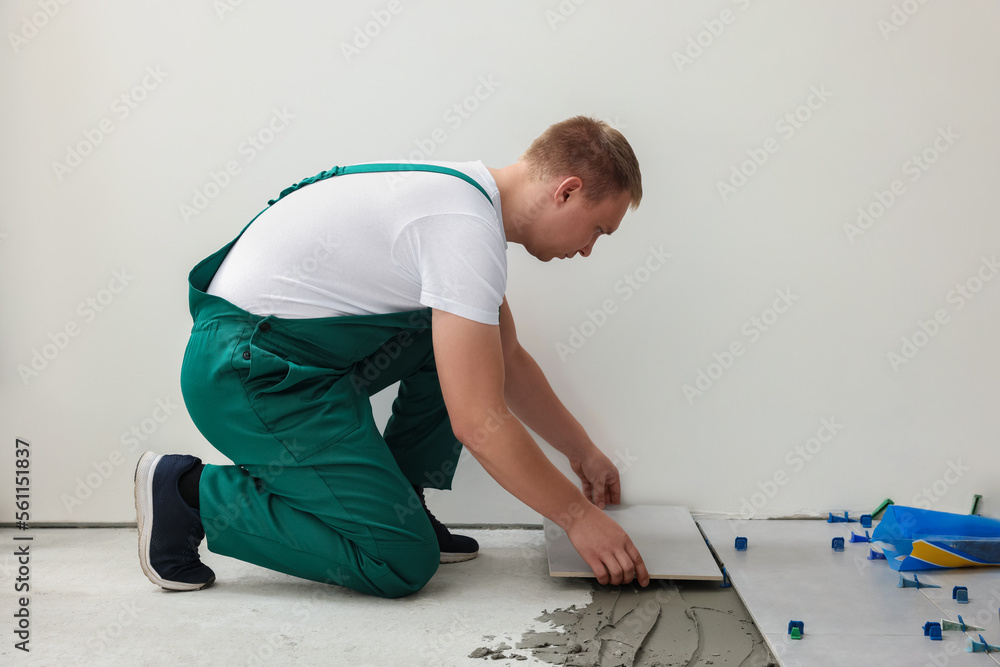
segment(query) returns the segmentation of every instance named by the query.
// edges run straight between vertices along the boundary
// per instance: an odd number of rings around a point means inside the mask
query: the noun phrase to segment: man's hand
[[[649,574],[640,554],[624,530],[614,521],[593,505],[589,505],[584,511],[583,515],[575,519],[567,531],[569,538],[580,555],[595,574],[599,583],[616,585],[631,583],[635,578],[642,587],[649,584]]]
[[[592,446],[586,455],[580,459],[571,459],[570,463],[573,470],[582,481],[583,493],[593,504],[602,509],[608,504],[620,504],[621,493],[619,472],[613,462],[596,447]]]

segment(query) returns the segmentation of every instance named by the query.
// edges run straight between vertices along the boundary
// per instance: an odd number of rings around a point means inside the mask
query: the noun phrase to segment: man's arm
[[[515,324],[505,296],[500,310],[500,329],[504,354],[505,376],[505,399],[512,412],[527,426],[567,457],[575,473],[581,478],[585,495],[601,508],[608,504],[619,504],[621,492],[618,469],[593,442],[582,427],[555,394],[541,369],[528,352],[517,341]]]
[[[628,583],[637,577],[641,585],[648,585],[648,573],[640,555],[624,530],[586,499],[574,484],[557,470],[538,447],[519,420],[508,410],[504,394],[504,360],[499,326],[484,325],[434,308],[432,316],[432,332],[436,365],[443,395],[455,435],[499,484],[531,508],[560,525],[602,584]]]

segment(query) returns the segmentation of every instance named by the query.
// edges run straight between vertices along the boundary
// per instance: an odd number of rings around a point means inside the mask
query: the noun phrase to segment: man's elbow
[[[466,411],[451,419],[453,434],[467,448],[473,451],[486,445],[516,418],[509,410],[506,405],[498,405]]]
[[[503,351],[503,360],[506,373],[509,373],[511,369],[516,367],[523,357],[522,356],[525,352],[523,347],[515,341],[515,343],[511,346],[504,346]]]
[[[504,365],[504,395],[505,399],[509,404],[511,397],[511,390],[515,391],[519,385],[523,375],[524,361],[527,357],[527,352],[518,344],[512,351],[505,350],[503,359]]]

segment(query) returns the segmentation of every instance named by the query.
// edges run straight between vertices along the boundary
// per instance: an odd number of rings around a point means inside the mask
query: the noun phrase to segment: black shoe
[[[430,521],[435,531],[441,552],[440,563],[444,564],[467,561],[477,557],[479,546],[476,540],[468,536],[452,535],[446,527],[434,517],[427,507],[423,492],[423,487],[413,486]]]
[[[198,547],[205,535],[199,514],[183,500],[178,490],[178,480],[183,473],[201,462],[196,457],[184,455],[158,455],[153,452],[145,452],[139,461],[135,473],[135,500],[139,538],[139,558],[142,569],[151,582],[168,590],[185,591],[203,589],[215,581],[214,572],[199,560]]]

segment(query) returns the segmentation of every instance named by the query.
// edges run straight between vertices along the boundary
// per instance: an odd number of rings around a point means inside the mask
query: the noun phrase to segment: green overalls
[[[383,597],[401,597],[421,589],[438,569],[440,553],[434,531],[411,485],[448,489],[463,445],[454,436],[442,396],[433,356],[430,308],[388,314],[301,319],[254,315],[206,291],[218,267],[253,219],[233,241],[197,265],[189,274],[190,308],[194,323],[181,370],[182,395],[192,420],[208,441],[237,465],[205,467],[200,482],[200,511],[209,550],[302,578],[336,584]],[[318,180],[348,173],[415,170],[447,173],[472,183],[490,199],[481,186],[463,173],[431,165],[384,164],[334,168],[285,189],[277,199]],[[397,381],[401,382],[384,435],[377,432],[369,397]]]

